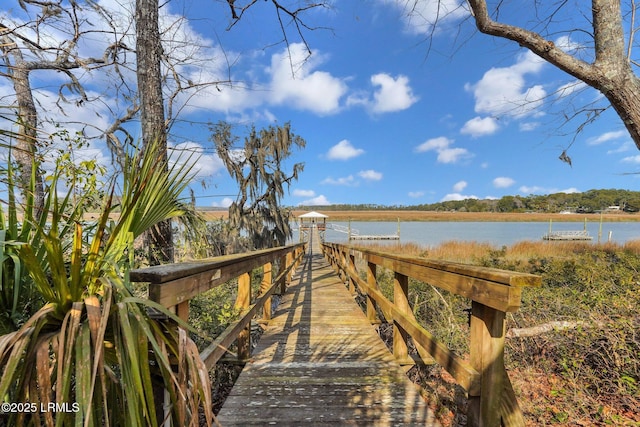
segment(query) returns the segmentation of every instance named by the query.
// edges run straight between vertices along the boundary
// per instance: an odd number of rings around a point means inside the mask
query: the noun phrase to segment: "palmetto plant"
[[[133,241],[150,227],[163,220],[184,215],[186,206],[178,199],[191,177],[187,162],[178,162],[171,166],[157,160],[157,147],[152,146],[128,156],[122,176],[111,184],[107,199],[96,223],[88,226],[83,220],[82,202],[72,201],[69,190],[63,197],[58,194],[57,187],[60,171],[55,171],[49,178],[44,213],[36,219],[30,199],[23,200],[23,209],[18,209],[13,192],[11,165],[6,170],[8,193],[6,212],[0,215],[0,251],[1,307],[5,329],[0,336],[0,402],[29,403],[32,410],[9,414],[9,425],[133,425],[157,425],[157,390],[165,388],[170,398],[168,414],[174,425],[198,425],[201,414],[209,425],[212,419],[208,374],[193,343],[184,329],[174,326],[181,321],[154,302],[132,296],[126,272],[133,261]],[[29,318],[20,318],[19,313],[25,303],[38,304]],[[150,316],[151,311],[166,313],[164,317]],[[109,219],[117,210],[117,220]]]

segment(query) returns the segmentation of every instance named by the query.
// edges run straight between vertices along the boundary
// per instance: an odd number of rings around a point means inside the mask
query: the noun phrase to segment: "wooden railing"
[[[290,284],[292,273],[301,260],[305,250],[305,244],[297,244],[287,246],[241,254],[217,257],[204,261],[179,263],[150,267],[131,271],[130,277],[133,282],[149,282],[149,298],[176,313],[182,319],[188,322],[189,312],[189,301],[196,296],[208,290],[237,278],[237,298],[234,306],[242,310],[239,319],[231,324],[205,349],[201,353],[201,357],[209,370],[227,353],[232,343],[237,341],[237,358],[244,361],[250,357],[250,324],[255,315],[261,310],[266,321],[271,318],[271,296],[277,289],[281,293],[285,293],[286,287]],[[263,276],[259,292],[252,303],[250,272],[259,267],[263,267]],[[276,260],[280,266],[277,277],[273,277],[272,269]]]
[[[377,307],[389,323],[393,323],[393,353],[400,363],[408,363],[408,337],[412,338],[421,359],[426,362],[433,360],[448,371],[467,392],[469,400],[468,413],[468,426],[524,426],[524,419],[504,366],[505,313],[517,311],[520,305],[522,288],[526,286],[539,286],[541,282],[540,276],[449,262],[434,261],[418,257],[407,257],[339,244],[327,243],[322,245],[323,253],[345,281],[354,294],[357,289],[366,297],[366,313],[372,323],[377,323]],[[471,300],[470,325],[470,362],[461,359],[441,343],[416,320],[408,299],[409,277],[467,298]],[[393,302],[386,298],[380,290],[376,278],[378,266],[394,271]],[[361,278],[356,264],[365,265],[363,275],[366,279]]]

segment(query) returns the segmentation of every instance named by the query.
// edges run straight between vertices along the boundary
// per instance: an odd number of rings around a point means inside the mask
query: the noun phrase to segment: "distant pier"
[[[552,231],[552,220],[550,220],[549,225],[549,229],[548,233],[542,236],[542,240],[553,241],[589,241],[594,238],[588,233],[587,228],[587,221],[585,218],[584,226],[584,230],[574,230]]]
[[[594,238],[586,231],[580,230],[570,230],[568,231],[556,231],[545,234],[542,238],[543,240],[558,241],[589,241]]]
[[[351,227],[351,220],[347,226],[339,224],[326,222],[327,216],[316,212],[312,212],[307,214],[299,216],[300,220],[298,225],[298,229],[300,232],[300,241],[308,241],[308,234],[310,229],[318,229],[320,233],[320,240],[324,241],[324,232],[329,229],[346,234],[349,241],[356,240],[400,240],[400,221],[398,218],[398,225],[396,234],[361,234],[358,229]],[[313,218],[311,223],[307,222],[307,223],[303,220]],[[321,218],[321,222],[317,220]]]
[[[348,241],[357,240],[400,240],[400,221],[398,217],[398,223],[397,230],[396,234],[376,235],[366,235],[360,234],[358,230],[351,228],[351,221],[349,221],[349,225],[347,229],[348,237]]]
[[[397,235],[363,235],[355,234],[350,236],[350,240],[399,240],[401,236]]]

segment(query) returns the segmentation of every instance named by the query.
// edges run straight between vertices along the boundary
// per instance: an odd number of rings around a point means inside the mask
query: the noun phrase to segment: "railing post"
[[[469,396],[468,417],[468,425],[474,427],[499,427],[501,422],[501,401],[505,384],[506,374],[504,364],[505,318],[505,313],[473,301],[470,323],[470,361],[472,366],[481,376],[480,396]]]
[[[411,309],[408,300],[408,276],[395,272],[394,275],[394,298],[393,302],[396,308],[403,313],[410,313]],[[407,332],[400,327],[397,322],[394,321],[393,332],[393,352],[394,356],[399,363],[404,363],[408,361],[408,348],[407,344],[408,336]]]
[[[374,299],[368,294],[366,299],[367,303],[366,309],[367,311],[367,318],[371,324],[380,324],[381,322],[377,315],[377,305]],[[378,285],[376,277],[377,269],[377,265],[368,261],[367,266],[367,283],[369,287],[374,289],[378,289]]]
[[[326,258],[333,269],[336,270],[336,265],[335,252],[336,250],[334,245],[332,245],[328,247],[328,248],[325,252],[325,258]]]
[[[251,281],[249,273],[244,273],[238,277],[238,291],[235,306],[237,308],[244,309],[249,307],[251,296]],[[251,326],[250,324],[238,335],[237,342],[237,355],[239,360],[246,360],[250,358],[251,340]]]
[[[279,264],[279,275],[288,269],[292,262],[292,253],[290,252],[284,256],[280,259]],[[291,274],[291,270],[287,273],[281,277],[280,282],[279,292],[282,296],[286,293],[286,289],[290,281]]]
[[[338,271],[338,275],[343,283],[345,283],[347,277],[345,272],[347,263],[346,259],[346,255],[344,251],[344,248],[340,248],[337,255],[339,258],[337,259]]]
[[[272,263],[270,262],[263,265],[263,276],[260,287],[260,295],[267,291],[272,285]],[[271,319],[272,313],[272,300],[270,296],[265,302],[263,308],[263,319],[267,321]]]
[[[349,264],[347,266],[350,270],[355,271],[356,271],[355,260],[355,255],[349,254],[348,255],[348,260]],[[356,291],[355,278],[353,278],[349,277],[349,291],[352,295],[356,295]]]
[[[179,318],[185,321],[186,322],[188,322],[189,318],[189,300],[187,300],[182,302],[175,306],[175,312]]]
[[[301,248],[296,249],[295,254],[295,260],[294,267],[296,270],[302,261],[302,258],[299,256],[304,253],[305,249],[305,247],[303,247]]]

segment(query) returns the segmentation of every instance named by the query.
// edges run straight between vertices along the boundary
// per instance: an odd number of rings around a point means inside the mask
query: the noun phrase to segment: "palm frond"
[[[62,196],[54,195],[59,174],[51,175],[43,216],[25,218],[22,228],[17,226],[16,207],[8,209],[10,229],[0,230],[0,278],[11,277],[2,283],[2,295],[10,291],[9,283],[19,287],[29,282],[45,304],[18,329],[0,337],[0,398],[12,401],[65,404],[77,403],[79,412],[15,415],[9,422],[39,425],[115,425],[154,426],[158,424],[153,389],[160,387],[166,388],[173,403],[170,414],[174,424],[197,425],[200,410],[210,425],[212,418],[208,374],[195,346],[183,328],[190,327],[158,304],[131,296],[126,271],[130,267],[134,239],[156,223],[182,215],[186,207],[178,199],[190,180],[189,162],[175,163],[171,166],[158,161],[158,148],[153,146],[137,152],[128,160],[129,168],[121,180],[120,214],[117,220],[111,220],[116,186],[114,182],[97,223],[89,228],[82,223],[82,209],[74,206],[69,194]],[[165,313],[170,322],[149,317],[148,307]],[[172,359],[181,361],[175,368],[171,363]]]

